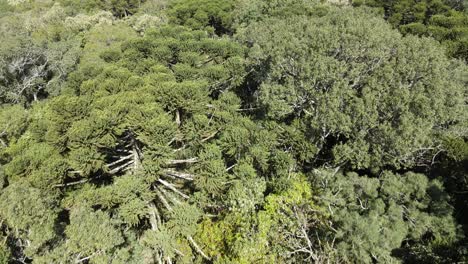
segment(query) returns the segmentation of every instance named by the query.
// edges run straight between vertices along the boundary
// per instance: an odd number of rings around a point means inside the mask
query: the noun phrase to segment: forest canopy
[[[38,1],[0,0],[0,199],[0,263],[220,263],[460,263],[468,261],[468,157],[467,64],[468,8],[463,1],[448,0],[342,1],[287,0],[82,0]]]

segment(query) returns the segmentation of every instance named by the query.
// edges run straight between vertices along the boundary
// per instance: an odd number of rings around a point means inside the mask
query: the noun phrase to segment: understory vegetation
[[[463,263],[468,261],[468,110],[468,7],[463,0],[377,0],[333,1],[299,0],[0,0],[0,263],[139,263],[442,263]]]

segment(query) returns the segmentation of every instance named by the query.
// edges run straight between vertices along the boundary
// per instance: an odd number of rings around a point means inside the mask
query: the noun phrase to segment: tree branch
[[[170,211],[172,211],[172,208],[162,194],[159,188],[156,185],[156,194],[159,199],[166,208]]]
[[[167,163],[167,165],[175,165],[189,163],[194,163],[198,162],[198,158],[195,157],[193,158],[178,160],[169,160]]]
[[[133,153],[131,154],[120,158],[120,159],[106,165],[109,169],[112,166],[117,164],[121,162],[129,159],[133,157]]]
[[[208,136],[202,139],[201,142],[205,142],[212,138],[216,136],[216,134],[220,131],[218,130],[217,130]]]
[[[186,180],[193,181],[194,177],[194,175],[186,173],[179,172],[172,170],[166,170],[165,173],[166,176],[170,176]]]
[[[187,238],[196,251],[206,259],[206,260],[211,261],[211,260],[201,249],[197,244],[192,237],[193,236],[188,236]]]
[[[133,158],[132,160],[120,166],[115,168],[110,171],[109,170],[109,174],[114,174],[120,171],[133,164],[134,162]]]
[[[57,184],[52,187],[65,187],[81,184],[85,183],[91,180],[90,178],[85,178],[87,179],[83,179],[75,182],[66,183],[62,184]]]
[[[190,197],[185,194],[181,192],[171,184],[161,179],[158,179],[158,183],[159,182],[169,189],[178,194],[184,198],[188,199]]]
[[[160,219],[158,210],[157,209],[156,205],[152,202],[151,202],[148,204],[150,216],[150,221],[151,229],[154,231],[158,230],[158,223],[161,222],[157,220]]]

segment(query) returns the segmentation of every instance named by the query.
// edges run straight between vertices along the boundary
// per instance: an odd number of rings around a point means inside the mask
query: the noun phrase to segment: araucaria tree
[[[188,257],[190,253],[190,246],[203,257],[208,258],[192,237],[200,212],[188,204],[196,176],[190,169],[192,164],[203,161],[197,155],[202,146],[209,143],[237,113],[221,93],[227,93],[230,88],[242,79],[242,61],[243,49],[237,44],[225,40],[209,38],[202,31],[192,31],[176,26],[168,26],[149,33],[144,37],[123,42],[120,49],[106,51],[100,55],[103,61],[99,66],[80,64],[77,72],[73,74],[74,81],[65,94],[34,106],[28,131],[16,141],[8,146],[7,163],[4,169],[7,178],[21,177],[26,189],[39,193],[46,192],[62,200],[62,204],[53,206],[55,213],[50,216],[60,221],[59,214],[67,214],[71,225],[66,227],[64,237],[41,237],[37,249],[49,242],[52,250],[43,258],[61,262],[78,261],[91,258],[106,258],[112,261],[121,250],[133,251],[136,245],[123,243],[131,237],[144,236],[139,240],[145,249],[154,249],[151,254],[143,250],[139,258],[151,257],[159,261]],[[108,245],[106,234],[89,230],[105,224],[113,238],[112,245]],[[23,249],[29,256],[42,255],[40,251],[29,249],[29,243],[24,242]],[[69,241],[70,246],[54,246],[52,239],[58,242],[62,239]],[[26,235],[18,240],[36,242],[33,237]],[[73,218],[89,227],[73,226]],[[88,217],[91,208],[99,209],[96,214]],[[125,235],[116,226],[127,226]],[[6,194],[16,185],[10,185],[4,190]],[[92,247],[87,250],[82,249],[82,244]],[[85,236],[74,232],[90,233]],[[71,248],[74,242],[77,248]],[[30,233],[26,227],[25,234]]]
[[[0,203],[0,264],[59,263],[93,264],[252,263],[458,263],[467,262],[468,136],[466,41],[466,6],[460,1],[424,0],[366,1],[266,0],[124,0],[42,1],[0,0]]]

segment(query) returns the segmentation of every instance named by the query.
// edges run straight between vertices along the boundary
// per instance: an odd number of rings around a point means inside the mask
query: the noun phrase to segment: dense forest
[[[194,263],[467,263],[468,257],[468,2],[463,0],[355,0],[351,1],[279,0],[0,0],[0,263],[155,264]]]

